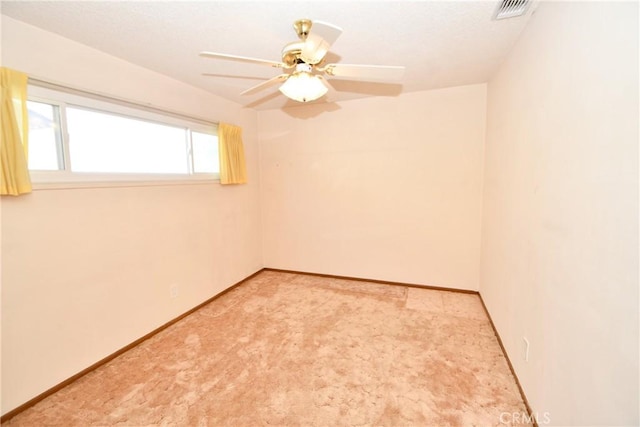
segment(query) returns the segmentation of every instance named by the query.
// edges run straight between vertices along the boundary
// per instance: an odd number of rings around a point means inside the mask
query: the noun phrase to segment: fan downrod
[[[293,22],[293,27],[300,40],[295,42],[288,43],[282,50],[282,62],[289,68],[295,67],[298,63],[302,62],[300,56],[303,45],[310,31],[313,24],[311,20],[307,19],[300,19]]]

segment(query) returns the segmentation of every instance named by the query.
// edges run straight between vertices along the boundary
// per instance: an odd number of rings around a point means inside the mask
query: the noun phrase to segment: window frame
[[[100,186],[119,185],[126,183],[164,184],[172,182],[182,183],[195,182],[219,182],[220,177],[219,173],[200,173],[194,172],[194,165],[192,139],[192,132],[208,134],[217,137],[217,123],[204,121],[199,119],[171,113],[125,101],[94,94],[79,94],[37,85],[29,83],[27,100],[57,106],[59,110],[61,145],[63,165],[63,170],[29,170],[32,183],[38,186],[45,187],[49,184],[100,184]],[[188,173],[130,173],[108,172],[72,172],[71,168],[66,110],[67,106],[137,120],[168,126],[184,128],[186,132],[186,150],[185,154],[188,166]]]
[[[62,115],[67,113],[65,111],[61,106],[59,101],[47,100],[37,97],[28,97],[28,101],[49,105],[58,108],[57,117],[59,120],[58,124],[60,128],[56,136],[56,148],[58,165],[62,164],[64,171],[69,163],[68,152],[64,147],[64,136],[66,132],[66,117]],[[34,172],[58,172],[61,170],[55,170],[29,169],[30,175]]]

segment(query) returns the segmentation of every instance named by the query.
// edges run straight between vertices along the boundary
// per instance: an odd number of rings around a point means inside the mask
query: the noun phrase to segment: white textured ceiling
[[[291,25],[297,19],[306,18],[328,22],[343,28],[344,32],[332,47],[327,57],[329,61],[356,64],[401,65],[407,68],[401,84],[382,84],[329,79],[335,90],[329,93],[330,102],[369,96],[393,96],[401,93],[453,86],[486,82],[511,48],[531,14],[532,8],[522,17],[497,21],[492,20],[498,1],[203,1],[195,2],[173,1],[43,1],[10,1],[2,0],[2,14],[55,33],[255,109],[278,108],[293,104],[274,87],[252,96],[239,96],[240,92],[280,73],[278,69],[257,65],[199,57],[198,52],[205,50],[279,61],[282,46],[298,39]]]

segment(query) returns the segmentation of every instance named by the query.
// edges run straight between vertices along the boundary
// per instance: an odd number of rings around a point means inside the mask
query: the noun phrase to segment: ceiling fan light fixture
[[[330,48],[342,33],[342,29],[326,22],[303,19],[295,21],[294,27],[299,40],[285,45],[281,53],[282,62],[222,53],[203,51],[199,55],[215,59],[221,59],[269,66],[283,69],[287,71],[266,81],[242,91],[240,95],[251,95],[281,83],[279,91],[290,99],[298,102],[307,103],[323,97],[331,87],[324,75],[349,80],[358,80],[380,82],[400,81],[404,73],[405,67],[399,66],[348,64],[325,64],[326,56]],[[535,0],[500,0],[504,2],[527,2]]]
[[[284,95],[293,100],[300,102],[308,102],[316,100],[323,96],[328,92],[328,88],[321,77],[310,73],[306,71],[297,71],[290,76],[280,87],[279,89]]]

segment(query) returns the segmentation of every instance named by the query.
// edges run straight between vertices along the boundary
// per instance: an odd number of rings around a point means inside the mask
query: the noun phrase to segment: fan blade
[[[329,75],[341,78],[370,81],[380,81],[384,82],[391,81],[400,81],[404,75],[405,67],[401,66],[360,65],[348,64],[329,64],[321,69]]]
[[[304,43],[301,53],[301,57],[307,64],[316,64],[322,61],[330,47],[342,33],[342,29],[336,26],[320,21],[313,21],[310,31]]]
[[[281,74],[248,89],[240,93],[240,95],[250,95],[258,92],[276,84],[282,81],[285,81],[289,76],[289,74]]]
[[[276,68],[288,68],[286,65],[280,62],[273,61],[254,58],[234,55],[218,53],[204,51],[200,52],[200,56],[214,58],[219,59],[223,59],[256,64],[270,66]]]
[[[257,80],[265,80],[265,77],[250,76],[234,75],[228,74],[206,73],[202,73],[203,76],[212,77],[231,78],[236,79]]]

